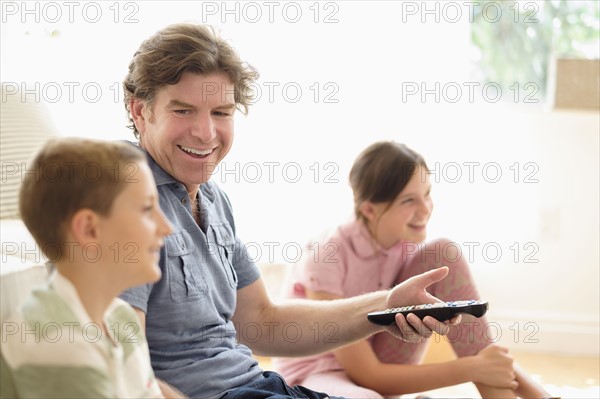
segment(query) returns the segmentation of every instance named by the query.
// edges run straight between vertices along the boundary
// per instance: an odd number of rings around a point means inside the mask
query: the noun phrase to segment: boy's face
[[[159,251],[163,244],[163,237],[171,233],[172,228],[162,212],[158,202],[158,195],[152,174],[147,164],[135,162],[127,165],[124,172],[127,177],[123,183],[125,187],[114,200],[109,217],[99,217],[100,245],[107,268],[110,269],[115,281],[124,288],[156,281],[160,278],[161,274],[158,264],[159,258]]]
[[[167,85],[158,90],[151,108],[135,99],[132,108],[132,115],[141,136],[140,144],[165,171],[188,187],[188,192],[195,192],[199,184],[207,182],[216,167],[229,151],[233,142],[234,124],[233,116],[235,109],[234,86],[226,75],[222,74],[201,75],[187,72],[183,74],[179,82],[174,85]]]

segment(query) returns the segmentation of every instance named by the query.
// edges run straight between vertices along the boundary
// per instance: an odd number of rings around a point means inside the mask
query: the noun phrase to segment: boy
[[[34,290],[20,308],[4,324],[11,324],[13,333],[2,339],[2,396],[39,397],[112,397],[163,397],[151,367],[146,340],[134,310],[117,296],[125,289],[159,280],[161,273],[157,265],[164,237],[171,233],[171,226],[160,210],[155,184],[143,153],[133,146],[121,143],[65,138],[49,141],[34,158],[32,171],[25,176],[20,191],[20,213],[25,224],[55,268],[45,287]]]

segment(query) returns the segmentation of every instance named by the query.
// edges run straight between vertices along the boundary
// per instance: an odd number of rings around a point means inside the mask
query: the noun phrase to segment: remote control
[[[375,324],[387,326],[392,325],[395,321],[395,315],[400,312],[405,316],[411,313],[422,319],[426,316],[431,316],[439,321],[445,321],[450,319],[456,315],[462,313],[470,314],[476,317],[481,317],[488,311],[488,302],[481,300],[465,300],[459,301],[443,302],[419,305],[406,306],[398,308],[393,308],[378,312],[372,312],[367,315],[368,320]]]

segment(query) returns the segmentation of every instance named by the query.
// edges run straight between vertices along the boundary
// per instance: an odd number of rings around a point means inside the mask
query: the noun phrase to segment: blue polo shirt
[[[123,299],[146,313],[146,331],[152,365],[156,376],[190,396],[204,398],[223,395],[226,391],[264,377],[249,348],[236,342],[236,331],[231,319],[236,307],[237,291],[259,279],[259,271],[250,258],[244,246],[237,237],[230,203],[224,192],[212,182],[202,184],[199,189],[202,229],[194,220],[188,195],[184,185],[165,172],[149,155],[148,161],[156,182],[162,210],[173,225],[173,233],[165,238],[165,244],[161,251],[159,266],[163,276],[157,283],[139,286],[126,291],[121,295]]]

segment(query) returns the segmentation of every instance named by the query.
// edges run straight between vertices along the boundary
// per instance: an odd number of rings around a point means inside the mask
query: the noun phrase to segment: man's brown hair
[[[139,139],[139,134],[130,116],[129,101],[133,98],[140,100],[151,109],[157,90],[166,85],[173,85],[178,83],[183,73],[188,72],[206,75],[213,73],[224,73],[230,80],[234,86],[234,99],[238,107],[243,113],[247,113],[248,107],[252,102],[253,98],[252,83],[257,80],[259,75],[255,69],[242,61],[231,45],[217,35],[213,28],[207,26],[183,23],[168,26],[161,30],[142,43],[134,55],[129,65],[129,71],[123,82],[124,92],[124,101],[130,123],[129,127],[134,131],[135,136]]]

